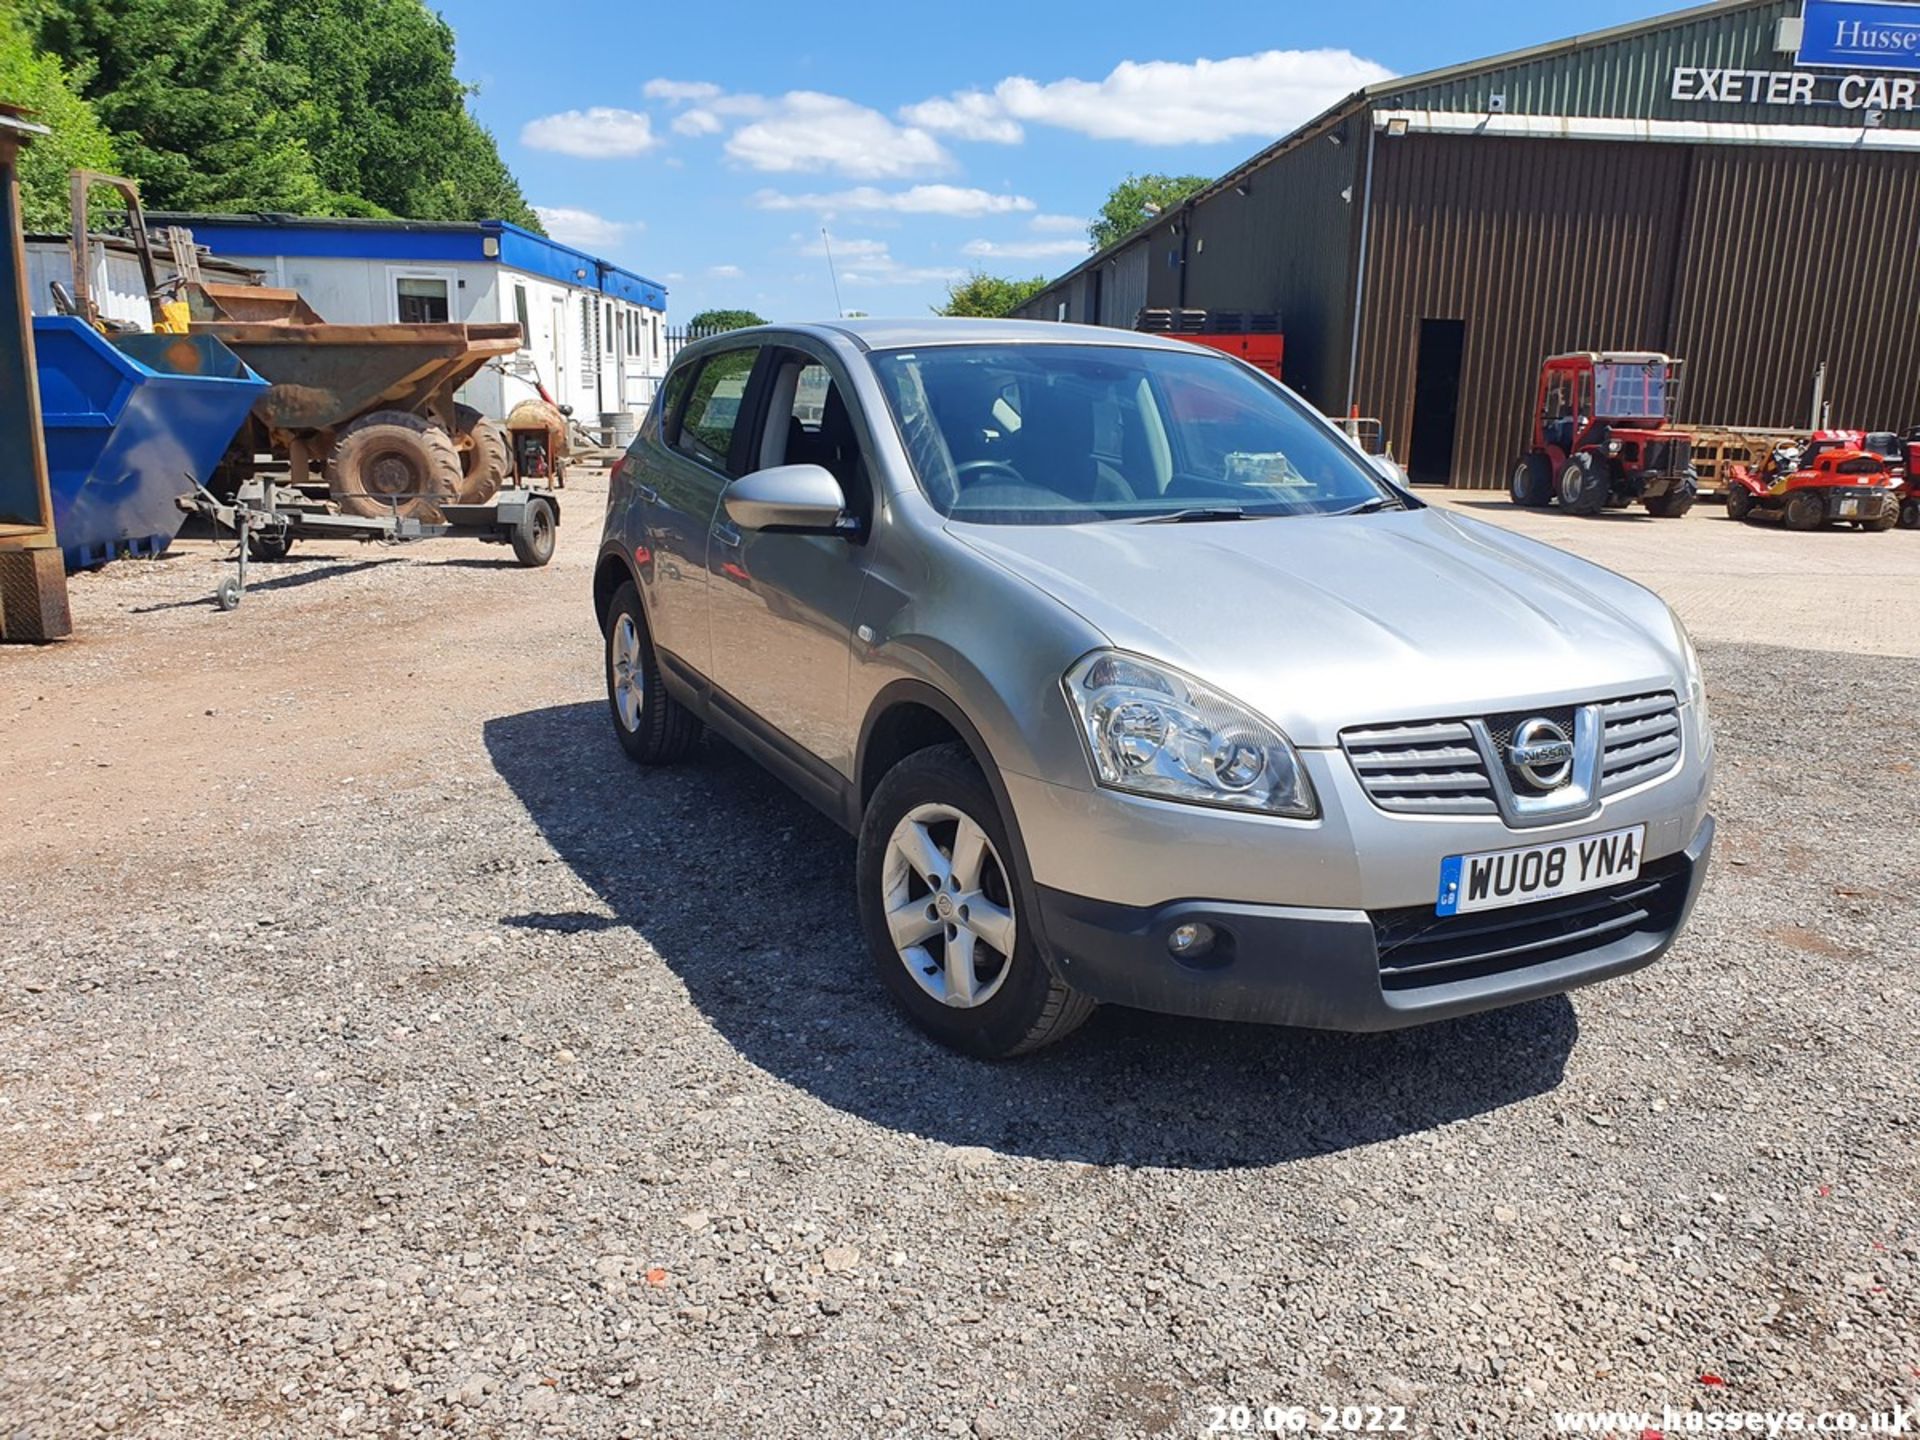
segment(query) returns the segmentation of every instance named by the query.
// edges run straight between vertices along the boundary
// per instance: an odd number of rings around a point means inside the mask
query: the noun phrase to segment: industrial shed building
[[[1818,386],[1831,424],[1875,429],[1920,425],[1920,3],[1843,0],[1724,0],[1662,17],[1364,89],[1054,282],[1018,312],[1027,317],[1132,327],[1143,307],[1280,313],[1288,382],[1327,413],[1375,415],[1417,482],[1503,487],[1527,427],[1540,359],[1555,352],[1592,349],[1662,350],[1687,360],[1678,418],[1701,425],[1796,427],[1810,422]]]

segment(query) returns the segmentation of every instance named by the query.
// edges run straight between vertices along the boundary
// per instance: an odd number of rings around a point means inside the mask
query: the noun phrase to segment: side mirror
[[[831,533],[844,529],[846,499],[838,481],[825,468],[814,464],[791,464],[761,470],[730,482],[722,500],[729,519],[744,529]]]

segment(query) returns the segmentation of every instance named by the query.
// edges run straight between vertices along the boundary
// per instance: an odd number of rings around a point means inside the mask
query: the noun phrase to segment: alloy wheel
[[[630,733],[639,731],[645,698],[645,679],[641,653],[641,639],[637,625],[631,615],[623,613],[616,617],[609,636],[612,691],[621,723]]]
[[[1018,935],[1007,869],[982,827],[965,813],[949,805],[933,803],[916,806],[900,820],[889,839],[882,864],[883,909],[896,954],[922,990],[938,1002],[954,1008],[971,1008],[986,1003],[1000,990],[1010,970]]]

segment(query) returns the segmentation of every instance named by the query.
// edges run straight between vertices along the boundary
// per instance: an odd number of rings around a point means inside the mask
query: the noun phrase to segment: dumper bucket
[[[123,554],[157,555],[167,548],[185,518],[175,498],[207,481],[265,384],[217,340],[207,336],[129,335],[110,341],[74,317],[35,317],[34,342],[56,532],[69,571],[96,566]]]

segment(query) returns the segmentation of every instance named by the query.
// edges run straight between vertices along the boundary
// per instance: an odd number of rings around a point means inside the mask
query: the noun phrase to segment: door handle
[[[651,487],[643,484],[635,485],[636,493],[642,501],[648,504],[657,504],[659,500],[659,493]]]
[[[741,545],[742,539],[740,532],[731,524],[726,522],[718,522],[712,528],[712,535],[723,544],[731,548],[737,548]]]

